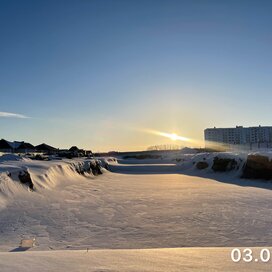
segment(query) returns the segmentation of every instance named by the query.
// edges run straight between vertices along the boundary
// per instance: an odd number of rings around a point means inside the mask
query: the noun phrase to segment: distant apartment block
[[[241,126],[237,126],[234,128],[208,128],[204,130],[205,143],[206,147],[211,148],[234,149],[249,149],[272,148],[272,127],[270,126],[245,127]]]

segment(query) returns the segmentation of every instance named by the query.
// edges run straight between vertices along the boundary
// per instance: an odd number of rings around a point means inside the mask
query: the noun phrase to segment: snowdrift
[[[3,154],[0,158],[0,162],[13,161],[29,161],[30,159],[17,155],[13,154]]]
[[[189,172],[196,175],[207,173],[222,173],[230,175],[233,177],[249,179],[272,180],[272,151],[262,151],[251,153],[243,152],[215,152],[199,153],[195,154],[191,151],[188,155],[183,152],[166,154],[156,159],[147,157],[143,159],[141,156],[136,156],[125,159],[104,158],[103,163],[105,168],[113,172],[136,173],[159,173],[163,172],[172,173],[182,173]]]
[[[242,170],[246,160],[247,154],[240,153],[222,152],[216,153],[201,153],[194,155],[185,155],[175,160],[178,161],[177,162],[183,170],[204,170],[207,172],[227,172],[234,171],[240,174]]]
[[[236,172],[238,177],[249,179],[272,180],[272,152],[256,152],[247,154],[245,153],[223,153],[199,154],[191,158],[191,162],[195,167],[196,169],[201,170],[207,169],[207,170],[215,172]]]
[[[31,192],[41,191],[42,189],[46,189],[50,190],[57,186],[62,186],[73,183],[83,181],[91,177],[102,174],[102,168],[100,162],[94,159],[82,159],[55,161],[40,161],[32,160],[11,154],[6,154],[0,157],[0,208],[6,203],[6,199],[12,198],[19,194],[21,195]]]

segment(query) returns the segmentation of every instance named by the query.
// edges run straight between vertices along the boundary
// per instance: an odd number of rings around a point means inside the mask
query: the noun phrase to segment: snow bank
[[[198,154],[192,158],[194,166],[202,171],[204,169],[211,170],[214,172],[236,172],[238,177],[249,179],[272,180],[272,152],[269,150],[265,151],[250,153],[237,153],[231,152],[213,153],[202,155],[203,154]]]
[[[101,166],[95,159],[81,159],[57,161],[39,161],[27,159],[13,154],[8,154],[0,157],[0,208],[6,205],[6,199],[10,199],[19,194],[21,195],[33,191],[39,191],[43,189],[51,190],[57,186],[64,186],[68,184],[80,182],[86,180],[86,177],[92,177],[96,175],[102,174]]]
[[[176,158],[172,158],[172,163],[177,163],[178,169],[182,172],[188,172],[188,171],[192,174],[198,175],[202,173],[227,172],[232,172],[235,176],[239,177],[240,176],[247,157],[246,153],[222,152],[205,152],[207,153],[187,154],[179,154]]]
[[[179,165],[181,170],[197,171],[196,174],[200,171],[208,173],[219,172],[231,172],[234,176],[242,178],[251,179],[272,180],[272,151],[270,150],[262,151],[250,153],[246,152],[218,152],[208,153],[186,154],[181,154],[173,160]]]
[[[268,150],[266,151],[262,151],[253,153],[241,152],[212,152],[192,154],[184,154],[181,152],[167,154],[159,159],[150,159],[148,158],[139,160],[137,159],[123,159],[119,160],[115,159],[108,160],[104,158],[104,163],[106,168],[114,172],[138,174],[136,173],[147,173],[151,174],[160,173],[184,173],[190,171],[190,174],[198,175],[200,174],[225,173],[230,174],[234,177],[251,179],[272,180],[272,151]]]

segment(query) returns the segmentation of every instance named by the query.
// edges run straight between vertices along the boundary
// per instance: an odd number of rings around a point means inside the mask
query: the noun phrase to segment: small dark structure
[[[86,155],[86,153],[84,149],[80,149],[76,146],[72,146],[69,150],[70,153],[72,157],[82,157]]]
[[[35,148],[36,151],[39,152],[44,153],[50,155],[55,154],[57,151],[57,149],[51,146],[44,143],[43,144],[37,145]]]
[[[72,146],[69,150],[69,151],[75,152],[79,151],[79,148],[77,146]]]
[[[30,143],[22,142],[15,150],[15,152],[20,153],[24,153],[33,152],[35,151],[35,147],[31,144]]]

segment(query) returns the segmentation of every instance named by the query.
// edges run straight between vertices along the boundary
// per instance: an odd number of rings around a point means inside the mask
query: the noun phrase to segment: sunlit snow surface
[[[55,255],[48,252],[40,253],[35,251],[74,249],[102,249],[136,249],[198,247],[237,247],[270,246],[272,242],[272,205],[271,201],[272,193],[270,185],[236,179],[230,176],[214,175],[207,177],[196,176],[189,172],[185,174],[179,173],[176,165],[156,164],[113,164],[109,166],[113,172],[107,172],[98,177],[83,177],[71,171],[66,172],[65,162],[61,162],[61,169],[42,168],[50,173],[51,186],[41,186],[37,192],[30,192],[20,188],[9,198],[5,199],[5,205],[0,212],[0,234],[1,240],[0,251],[10,251],[17,248],[21,239],[35,237],[37,241],[36,247],[26,252],[1,253],[0,260],[4,268],[16,255],[21,257],[17,261],[25,262],[35,256],[37,263],[41,260],[52,260],[56,263],[64,258],[72,260],[76,258],[80,265],[89,265],[93,261],[102,264],[99,258],[107,258],[110,269],[87,270],[85,271],[179,271],[183,262],[189,258],[182,250],[161,252],[159,256],[170,266],[171,258],[176,258],[175,263],[172,270],[163,267],[151,270],[116,270],[114,258],[110,259],[117,251],[106,252],[104,257],[97,250],[86,262],[81,264],[82,252],[78,252],[70,258],[63,257],[71,253],[61,252]],[[151,253],[150,262],[144,250],[139,258],[146,258],[146,268],[156,262],[156,252]],[[40,182],[39,167],[27,162],[28,168]],[[132,253],[131,257],[120,255],[115,258],[131,258],[127,265],[137,265],[135,260],[134,251],[126,251]],[[229,258],[229,251],[223,253],[221,249],[219,255],[223,258]],[[62,171],[62,182],[54,184],[55,178],[59,180]],[[194,251],[199,257],[202,251]],[[193,267],[194,260],[188,265]],[[211,264],[215,265],[214,260],[210,260]],[[180,257],[181,263],[177,263]]]
[[[271,271],[271,261],[267,263],[257,262],[253,261],[249,263],[242,262],[236,263],[232,262],[230,256],[231,248],[176,248],[174,249],[155,249],[123,250],[96,250],[84,251],[80,250],[50,251],[31,251],[20,253],[6,253],[0,252],[0,262],[1,272],[12,272],[16,271],[23,272],[35,271],[44,272],[52,271],[57,272],[67,271],[80,272],[86,271],[91,272],[185,272],[227,272],[231,271],[244,272]],[[252,253],[256,256],[260,252],[261,248],[254,248]]]

